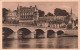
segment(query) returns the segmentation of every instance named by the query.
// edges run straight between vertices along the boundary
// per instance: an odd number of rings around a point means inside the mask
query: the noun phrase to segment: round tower
[[[17,10],[17,17],[19,20],[20,16],[20,7],[18,3]]]

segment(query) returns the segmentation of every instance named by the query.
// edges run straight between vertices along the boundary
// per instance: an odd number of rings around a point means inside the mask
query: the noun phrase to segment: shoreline
[[[64,34],[65,35],[61,35],[61,37],[78,37],[78,35],[74,35]]]

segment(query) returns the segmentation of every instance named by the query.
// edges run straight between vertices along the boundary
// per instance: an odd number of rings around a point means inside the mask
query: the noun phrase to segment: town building
[[[66,16],[48,16],[46,17],[39,17],[37,22],[37,26],[48,27],[59,28],[65,25],[63,22]]]
[[[7,15],[6,15],[8,20],[13,19],[15,20],[17,17],[16,12],[14,11],[9,10]]]
[[[8,24],[15,24],[17,22],[15,21],[19,21],[17,19],[16,11],[13,11],[9,10],[6,16],[6,20],[5,23]]]

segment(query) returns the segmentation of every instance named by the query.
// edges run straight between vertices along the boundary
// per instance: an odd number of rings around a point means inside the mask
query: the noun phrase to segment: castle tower
[[[72,7],[71,10],[70,14],[72,15]]]
[[[35,12],[34,16],[35,16],[34,20],[37,21],[39,17],[38,9],[36,5],[35,6]]]
[[[17,17],[19,20],[20,16],[20,7],[18,3],[17,10]]]

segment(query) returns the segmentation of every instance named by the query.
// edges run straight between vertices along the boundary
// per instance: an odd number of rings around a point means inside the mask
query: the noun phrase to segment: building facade
[[[30,24],[28,25],[33,25],[34,23],[34,21],[38,20],[39,15],[38,10],[36,4],[33,8],[32,6],[28,7],[23,7],[18,5],[17,10],[17,16],[19,19],[19,24],[22,25],[22,24],[26,25]]]
[[[13,11],[9,10],[7,15],[5,16],[7,17],[5,23],[8,24],[18,24],[15,22],[18,22],[17,18],[16,11]]]
[[[48,27],[59,28],[65,25],[63,22],[66,16],[48,16],[46,17],[39,17],[37,22],[37,26]],[[60,23],[60,24],[59,25],[59,23]]]

